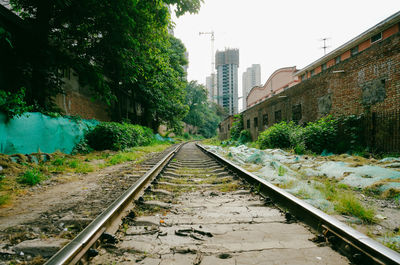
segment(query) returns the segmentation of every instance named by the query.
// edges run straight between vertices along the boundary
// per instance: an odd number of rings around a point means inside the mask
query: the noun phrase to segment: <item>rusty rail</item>
[[[339,252],[346,256],[351,260],[358,264],[400,264],[400,254],[394,251],[343,223],[287,192],[277,187],[265,180],[245,170],[219,155],[206,149],[201,144],[196,144],[202,151],[214,158],[222,164],[228,167],[231,171],[244,178],[248,182],[259,188],[261,195],[270,198],[273,202],[292,214],[298,219],[324,235],[326,240],[330,242],[333,246],[337,248]]]
[[[146,187],[150,185],[153,180],[162,170],[165,166],[179,150],[183,144],[179,144],[175,149],[170,152],[163,158],[125,192],[119,197],[102,213],[94,220],[75,238],[60,250],[45,263],[47,265],[76,264],[83,258],[87,252],[100,237],[103,233],[108,231],[117,227],[120,219],[129,208],[131,202],[139,197]]]

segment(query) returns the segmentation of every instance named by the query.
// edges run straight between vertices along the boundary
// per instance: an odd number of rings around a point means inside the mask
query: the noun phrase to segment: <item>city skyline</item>
[[[239,75],[243,73],[249,65],[260,64],[262,68],[261,77],[261,84],[265,83],[270,75],[276,70],[283,67],[296,66],[299,70],[324,55],[323,43],[320,39],[329,37],[327,43],[329,52],[382,20],[400,10],[400,1],[384,0],[367,4],[363,1],[336,1],[332,3],[325,3],[314,0],[308,2],[307,6],[297,1],[268,2],[259,0],[250,0],[246,1],[230,0],[210,1],[206,0],[198,15],[185,15],[179,18],[174,18],[175,26],[175,35],[182,40],[191,55],[188,79],[197,81],[204,84],[206,80],[206,76],[210,76],[211,52],[211,39],[199,36],[199,32],[210,31],[215,31],[215,50],[222,50],[229,47],[239,48],[241,52],[241,65],[238,69]],[[335,14],[340,15],[340,19],[327,19],[327,14]],[[221,15],[220,11],[228,5],[230,10]],[[240,77],[239,82],[239,94],[242,95],[242,81]]]

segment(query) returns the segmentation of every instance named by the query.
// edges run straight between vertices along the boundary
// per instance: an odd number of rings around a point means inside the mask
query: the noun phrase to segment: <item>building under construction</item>
[[[222,106],[227,109],[230,115],[238,113],[238,78],[239,56],[239,49],[227,49],[224,51],[216,51],[216,60],[217,80],[218,100],[218,104]]]

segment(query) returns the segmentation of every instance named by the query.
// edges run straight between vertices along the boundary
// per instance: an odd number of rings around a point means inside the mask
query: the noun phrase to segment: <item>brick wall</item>
[[[66,94],[60,94],[56,96],[55,101],[56,105],[63,110],[66,115],[78,115],[82,118],[87,119],[95,119],[101,121],[110,121],[111,119],[109,114],[107,105],[101,102],[96,100],[92,100],[91,97],[79,92],[70,90],[64,93]]]
[[[229,138],[230,138],[230,129],[232,126],[233,120],[233,116],[229,116],[219,124],[218,133],[219,137],[221,140],[225,140]]]
[[[279,94],[256,105],[243,112],[244,128],[250,130],[253,140],[257,138],[260,132],[272,124],[281,120],[288,121],[294,119],[300,124],[315,120],[327,114],[342,115],[358,114],[370,112],[394,111],[400,108],[400,32],[378,43],[345,60],[347,56],[342,56],[342,62],[327,69]],[[220,138],[225,139],[229,136],[225,133],[221,133]],[[229,121],[224,121],[220,126],[226,126]],[[246,128],[249,122],[250,127]]]

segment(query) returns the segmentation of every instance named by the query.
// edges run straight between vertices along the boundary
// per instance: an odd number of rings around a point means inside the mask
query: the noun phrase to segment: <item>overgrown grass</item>
[[[202,144],[209,145],[221,146],[222,144],[222,142],[217,138],[219,137],[215,137],[207,139],[206,139],[202,141]]]
[[[90,164],[83,162],[82,161],[77,159],[74,159],[70,161],[69,160],[68,165],[71,169],[72,168],[75,173],[86,173],[93,172],[94,170],[93,166],[90,165]]]
[[[31,169],[26,171],[22,174],[22,175],[18,177],[17,181],[22,184],[26,184],[32,186],[33,186],[41,182],[44,178],[43,173],[36,169]]]
[[[335,183],[335,181],[326,180],[324,184],[315,187],[323,194],[326,199],[334,204],[334,208],[337,213],[343,214],[356,217],[366,223],[375,223],[375,210],[372,208],[365,207],[354,194],[350,191],[348,186],[344,184],[339,183]]]
[[[3,194],[5,195],[0,195],[0,206],[6,204],[10,199],[10,195],[8,194]]]
[[[86,173],[99,170],[105,167],[114,165],[130,161],[134,161],[138,163],[144,160],[147,154],[154,152],[161,152],[172,144],[171,143],[154,141],[152,145],[144,146],[140,146],[128,149],[123,152],[108,151],[94,152],[87,154],[83,154],[69,155],[61,153],[54,153],[51,160],[37,164],[25,162],[23,163],[15,163],[11,161],[7,155],[0,155],[0,160],[3,170],[0,175],[0,205],[8,204],[15,197],[25,193],[26,187],[37,185],[47,178],[54,177],[60,174],[71,173]],[[67,174],[61,178],[63,183],[69,179],[75,179]]]
[[[340,196],[336,196],[335,203],[335,209],[338,213],[355,216],[362,220],[364,222],[369,223],[373,223],[376,221],[375,218],[375,210],[371,208],[368,208],[362,205],[360,201],[352,194],[347,192],[343,193],[342,192]]]

